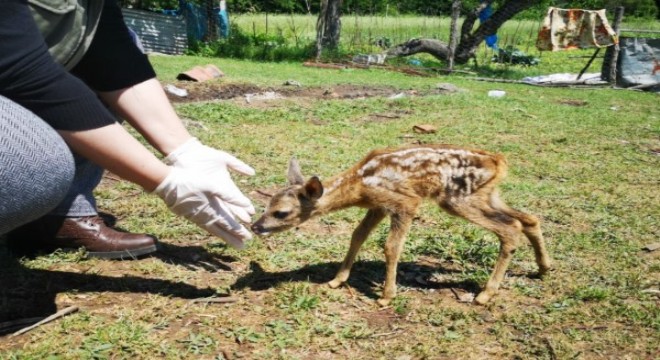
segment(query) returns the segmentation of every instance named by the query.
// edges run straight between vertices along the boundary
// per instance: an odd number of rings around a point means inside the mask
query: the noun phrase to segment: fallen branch
[[[494,78],[488,78],[475,77],[471,78],[467,78],[476,81],[488,82],[501,83],[519,83],[524,84],[537,85],[530,83],[521,81],[521,80],[500,79]]]
[[[340,69],[344,69],[347,67],[345,65],[333,64],[324,63],[310,62],[306,62],[302,64],[304,65],[302,66],[309,67],[325,68],[330,69],[337,69],[342,70]]]
[[[200,298],[191,300],[191,303],[234,303],[238,301],[239,300],[233,297],[211,297],[209,298]]]
[[[458,73],[472,75],[477,75],[477,73],[475,72],[463,70],[452,69],[433,67],[428,67],[424,69],[427,69],[431,71],[447,73]]]
[[[455,289],[450,287],[451,292],[454,294],[457,300],[460,300],[460,296],[456,290]]]
[[[24,328],[12,334],[11,337],[17,336],[25,333],[35,328],[52,321],[61,317],[65,316],[78,310],[78,306],[70,306],[53,314],[38,322],[30,326]]]
[[[402,117],[400,115],[396,115],[378,114],[371,114],[371,116],[375,117],[379,117],[391,119],[397,119]]]
[[[34,317],[30,318],[26,318],[9,321],[4,322],[0,323],[0,335],[20,327],[23,327],[28,324],[34,324],[39,321],[43,319],[43,317]]]
[[[380,333],[374,334],[370,336],[372,338],[385,336],[394,335],[402,332],[404,330],[397,330],[395,331],[383,333]]]

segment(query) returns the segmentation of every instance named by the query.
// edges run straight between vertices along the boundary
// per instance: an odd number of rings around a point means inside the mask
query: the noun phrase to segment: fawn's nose
[[[264,227],[260,224],[258,222],[251,225],[251,229],[254,233],[258,235],[264,233],[265,231]]]

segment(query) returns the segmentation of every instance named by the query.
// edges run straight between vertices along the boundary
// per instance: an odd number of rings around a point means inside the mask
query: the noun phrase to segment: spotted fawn
[[[478,304],[485,304],[496,294],[522,234],[526,236],[533,248],[541,276],[551,269],[551,262],[546,250],[539,221],[535,216],[508,207],[498,196],[497,184],[506,176],[507,164],[502,154],[493,154],[481,150],[462,148],[449,145],[417,145],[392,149],[374,150],[351,168],[323,182],[316,175],[305,181],[296,159],[291,159],[288,172],[289,186],[273,195],[264,213],[251,227],[255,234],[264,236],[274,232],[280,232],[300,224],[313,217],[353,206],[367,209],[366,215],[353,232],[349,250],[334,279],[327,284],[334,289],[347,281],[352,265],[361,246],[375,226],[388,215],[390,219],[389,233],[385,244],[386,274],[382,296],[377,302],[384,307],[395,297],[397,265],[406,235],[423,200],[429,198],[450,214],[464,218],[495,233],[500,241],[499,255],[491,276],[484,288],[473,300]]]

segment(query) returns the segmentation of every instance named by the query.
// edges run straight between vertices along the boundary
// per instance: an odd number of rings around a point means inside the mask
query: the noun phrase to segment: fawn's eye
[[[285,211],[277,211],[273,212],[273,217],[277,218],[278,219],[283,219],[287,217],[290,213],[291,212]]]

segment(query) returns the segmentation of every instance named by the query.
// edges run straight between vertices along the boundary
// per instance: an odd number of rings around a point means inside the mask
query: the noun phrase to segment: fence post
[[[619,49],[618,41],[616,42],[618,43],[614,45],[607,48],[602,67],[601,73],[601,77],[606,81],[613,85],[616,85],[617,73],[617,64]],[[615,9],[615,13],[612,27],[617,36],[617,41],[619,40],[620,31],[620,27],[622,20],[624,12],[624,7],[619,6]]]

